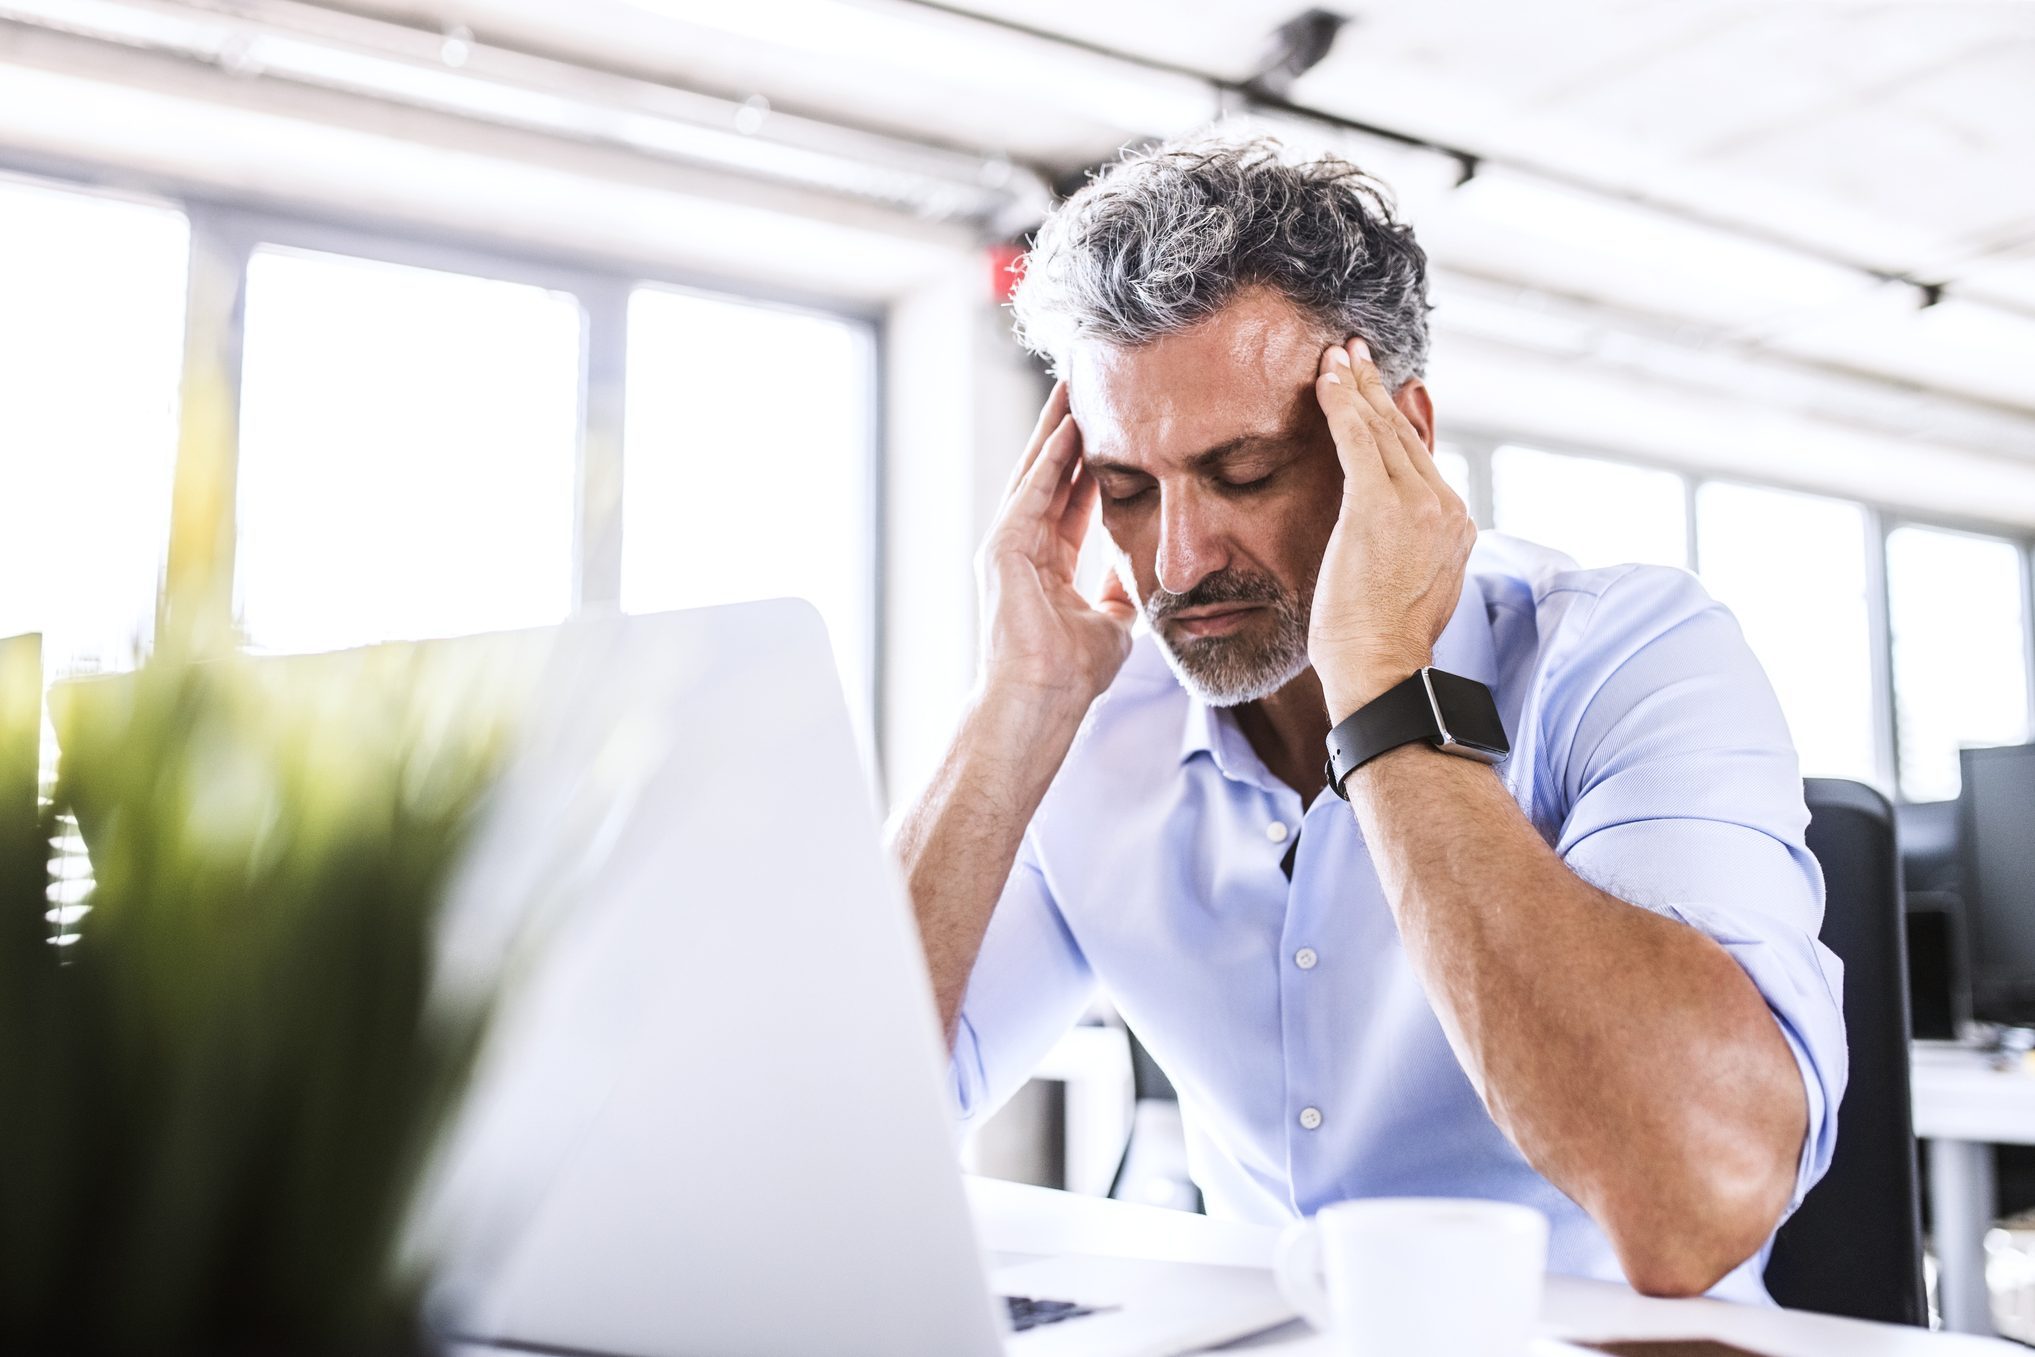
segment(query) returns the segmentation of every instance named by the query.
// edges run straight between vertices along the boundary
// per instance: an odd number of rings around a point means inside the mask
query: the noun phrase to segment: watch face
[[[1436,705],[1452,743],[1464,746],[1465,753],[1478,753],[1502,758],[1509,753],[1509,744],[1493,696],[1484,684],[1430,667],[1427,672]]]

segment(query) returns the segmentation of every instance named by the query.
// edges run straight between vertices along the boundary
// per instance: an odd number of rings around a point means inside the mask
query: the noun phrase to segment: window
[[[1682,478],[1674,473],[1505,445],[1492,454],[1493,524],[1497,530],[1564,552],[1586,568],[1635,561],[1683,566],[1687,564],[1686,510]]]
[[[629,311],[621,601],[625,611],[654,611],[781,596],[805,597],[825,619],[866,758],[871,745],[874,560],[871,335],[863,325],[830,317],[648,287],[633,295]]]
[[[172,209],[19,182],[0,181],[0,582],[0,636],[41,631],[46,672],[123,665],[149,640],[168,535],[188,265],[188,228],[183,214]]]
[[[583,326],[576,299],[533,286],[339,256],[263,248],[250,261],[247,280],[238,495],[237,606],[250,644],[269,650],[303,651],[557,623],[572,606]]]
[[[1869,781],[1875,778],[1872,632],[1868,604],[1868,514],[1855,503],[1712,481],[1697,489],[1698,558],[1707,590],[1733,611],[1773,685],[1788,720],[1805,776],[1843,777]]]
[[[808,597],[826,619],[865,756],[872,752],[876,623],[875,331],[863,321],[644,284],[627,291],[623,273],[474,257],[437,270],[276,245],[253,252],[237,329],[223,337],[243,352],[238,464],[203,470],[184,511],[222,496],[238,503],[235,603],[250,642],[267,650],[308,650],[559,622],[584,594],[641,612],[788,594]],[[1777,689],[1807,773],[1870,777],[1892,748],[1904,799],[1954,796],[1959,745],[2020,742],[2030,731],[2025,553],[2010,537],[1904,525],[1872,551],[1872,515],[1856,504],[1746,485],[1705,483],[1692,498],[1682,475],[1608,460],[1470,441],[1436,448],[1438,468],[1485,522],[1598,565],[1637,560],[1687,566],[1693,544],[1709,590],[1733,610]],[[275,229],[275,220],[216,206],[192,221],[173,206],[0,175],[0,636],[40,631],[50,671],[122,665],[150,642],[170,531],[187,288],[197,288],[207,316],[228,312],[213,277],[189,274],[193,232],[209,257]],[[583,397],[587,345],[625,333],[627,400],[621,419]],[[307,226],[363,256],[405,247]],[[1891,639],[1892,691],[1873,676]]]
[[[2021,743],[2028,735],[2025,611],[2020,551],[2005,540],[1909,525],[1888,534],[1886,556],[1900,792],[1909,801],[1947,800],[1958,795],[1960,776],[1957,751],[1960,746]]]

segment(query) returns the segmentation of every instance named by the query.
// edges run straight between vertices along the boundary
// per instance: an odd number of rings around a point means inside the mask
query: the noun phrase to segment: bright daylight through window
[[[1901,795],[1911,801],[1943,800],[1956,796],[1960,787],[1959,746],[2015,744],[2027,739],[2029,725],[2023,560],[2013,543],[2004,540],[1909,525],[1889,533],[1886,552]]]
[[[187,277],[188,231],[184,215],[174,209],[0,180],[0,582],[0,636],[42,632],[46,671],[125,666],[150,635],[168,534]]]
[[[1697,489],[1698,555],[1703,582],[1712,595],[1731,609],[1774,687],[1790,727],[1804,776],[1875,779],[1872,642],[1868,606],[1868,514],[1856,503],[1713,481]]]
[[[256,252],[248,270],[238,498],[237,606],[250,643],[266,650],[307,651],[556,623],[572,604],[575,485],[583,366],[580,307],[570,296],[520,284],[344,257],[265,248]]]
[[[869,753],[873,630],[873,359],[868,328],[835,318],[647,287],[637,290],[630,304],[625,439],[622,606],[633,613],[792,595],[809,599],[824,617],[865,754]]]
[[[1676,474],[1601,460],[1561,455],[1517,446],[1501,446],[1492,455],[1493,518],[1495,529],[1565,552],[1585,568],[1634,561],[1686,566],[1686,516],[1682,480]]]

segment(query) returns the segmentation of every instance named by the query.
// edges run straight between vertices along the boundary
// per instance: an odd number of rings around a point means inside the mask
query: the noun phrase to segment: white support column
[[[621,576],[626,344],[630,287],[612,280],[578,290],[586,320],[582,440],[578,465],[574,608],[578,609],[619,604]]]
[[[885,323],[885,538],[883,552],[882,760],[889,810],[915,796],[938,763],[974,677],[978,648],[973,558],[1049,388],[1009,334],[1009,319],[990,294],[989,271],[978,256],[958,255],[935,280],[902,296],[890,309]]]

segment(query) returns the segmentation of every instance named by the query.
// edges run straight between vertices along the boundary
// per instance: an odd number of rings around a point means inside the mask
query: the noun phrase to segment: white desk
[[[1545,1294],[1541,1327],[1545,1337],[1575,1340],[1705,1338],[1735,1344],[1768,1357],[1923,1357],[2009,1357],[2024,1350],[2001,1340],[1704,1300],[1667,1301],[1641,1297],[1624,1286],[1551,1276]],[[1002,1256],[1048,1255],[1066,1252],[1268,1267],[1278,1228],[1223,1223],[1200,1216],[986,1179],[970,1178],[969,1194],[985,1247]],[[1330,1352],[1326,1341],[1297,1322],[1256,1339],[1224,1349],[1313,1357]]]
[[[1911,1084],[1915,1133],[1930,1143],[1929,1180],[1938,1268],[1937,1294],[1945,1328],[1966,1333],[1994,1332],[1986,1280],[1985,1234],[1990,1225],[1994,1193],[1993,1144],[2035,1144],[2035,1076],[2024,1063],[2011,1070],[1995,1070],[1987,1056],[1943,1043],[1917,1042],[1912,1049]]]
[[[1990,1223],[1994,1193],[1993,1144],[2035,1144],[2035,1070],[1996,1071],[1982,1055],[1947,1043],[1919,1042],[1913,1046],[1911,1081],[1915,1135],[1931,1142],[1929,1171],[1938,1273],[1937,1295],[1946,1329],[1983,1335],[1994,1333],[1986,1279],[1985,1235]],[[1047,1059],[1037,1076],[1066,1081],[1067,1182],[1077,1191],[1104,1194],[1129,1131],[1132,1102],[1129,1052],[1123,1031],[1114,1027],[1073,1028]]]

